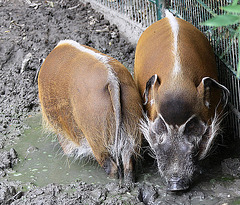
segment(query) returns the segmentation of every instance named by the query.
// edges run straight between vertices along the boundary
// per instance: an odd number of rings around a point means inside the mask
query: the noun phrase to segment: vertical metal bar
[[[134,12],[133,14],[134,1],[135,0],[130,0],[130,14],[131,18],[129,19],[133,20]]]
[[[141,0],[139,4],[140,6],[139,10],[140,22],[142,26],[144,25],[143,18],[143,1]]]
[[[163,18],[164,16],[165,1],[163,0],[156,0],[157,14],[157,20],[159,20]]]
[[[234,54],[232,56],[234,60],[233,60],[232,64],[233,62],[233,68],[236,72],[237,70],[237,64],[239,63],[238,60],[239,56],[236,54],[238,54],[237,49],[237,38],[232,39],[233,41],[231,52]],[[237,52],[234,52],[235,51]]]
[[[148,15],[149,17],[148,21],[149,19],[147,27],[148,26],[150,26],[151,25],[153,21],[152,17],[153,17],[151,14],[151,10],[153,10],[153,7],[150,6],[152,5],[149,1],[148,4]]]
[[[145,4],[145,0],[142,0],[142,13],[143,25],[145,28],[146,24],[146,13]]]
[[[131,20],[132,14],[132,8],[133,4],[132,6],[132,0],[129,0],[129,17]]]
[[[135,22],[137,22],[137,14],[136,12],[137,8],[137,4],[136,6],[137,2],[136,1],[138,0],[135,0],[134,3],[134,10],[135,18]]]
[[[135,13],[135,17],[137,24],[138,22],[138,0],[135,0],[135,10],[134,8]]]
[[[151,9],[152,7],[151,11],[152,21],[151,23],[153,23],[157,21],[156,14],[156,5],[152,3],[151,4]]]
[[[129,18],[129,11],[130,5],[129,7],[130,0],[127,0],[126,5],[125,9],[126,7],[126,14]]]
[[[123,0],[120,2],[122,2],[121,6],[121,10],[123,14],[125,13],[124,9]]]
[[[152,6],[151,15],[153,19],[153,22],[150,23],[152,23],[156,21],[157,20],[155,15],[156,15],[155,9],[156,11],[155,7],[156,9],[156,5],[152,3],[151,4]]]
[[[144,25],[146,28],[147,25],[148,17],[147,13],[148,15],[147,10],[147,1],[146,0],[142,1],[144,2],[144,23],[145,21]]]
[[[127,14],[130,19],[131,13],[131,0],[128,0],[128,8],[127,6],[128,11]]]
[[[238,99],[240,99],[240,80],[236,79],[237,81],[237,86],[236,84],[238,96],[237,100]],[[237,110],[240,112],[240,103],[238,102]],[[240,123],[239,126],[240,128]],[[240,119],[239,118],[239,120],[240,120]]]
[[[147,11],[147,26],[146,24],[147,28],[150,24],[151,26],[151,18],[150,7],[150,3],[148,0],[146,4],[147,8],[146,7]]]
[[[143,5],[143,1],[141,0],[140,5],[140,17],[142,26],[144,26],[144,16],[143,18],[144,14]]]
[[[136,3],[136,13],[137,21],[139,24],[139,4],[138,6],[139,1],[137,0]]]
[[[144,6],[143,10],[144,14],[143,12],[144,23],[145,28],[147,24],[147,13],[146,4],[146,0],[143,0],[143,8]]]

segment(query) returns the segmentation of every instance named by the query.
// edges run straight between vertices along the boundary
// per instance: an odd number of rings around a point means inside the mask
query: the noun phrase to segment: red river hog
[[[195,162],[206,157],[219,131],[220,117],[223,101],[227,101],[226,97],[229,91],[222,85],[217,82],[217,72],[214,53],[206,37],[197,29],[189,23],[181,19],[174,17],[170,12],[166,12],[166,17],[159,21],[153,24],[144,31],[138,42],[135,55],[134,75],[136,84],[141,96],[144,98],[146,115],[141,124],[141,129],[153,152],[156,158],[160,174],[166,179],[167,185],[167,189],[172,191],[183,190],[188,188],[196,170]]]
[[[139,121],[142,116],[141,98],[130,73],[121,63],[109,56],[105,55],[94,49],[86,46],[81,45],[74,41],[70,40],[64,40],[59,43],[47,57],[40,70],[38,80],[39,96],[43,117],[47,124],[51,128],[56,132],[62,148],[66,154],[73,155],[77,157],[94,156],[97,161],[105,170],[111,176],[116,175],[121,176],[123,171],[125,181],[130,182],[133,177],[133,161],[139,152],[141,141],[141,136],[139,132]]]

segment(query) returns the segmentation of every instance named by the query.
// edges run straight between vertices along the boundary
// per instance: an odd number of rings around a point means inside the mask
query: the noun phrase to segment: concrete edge
[[[146,28],[145,28],[139,23],[137,23],[129,19],[128,16],[117,12],[117,11],[111,9],[99,3],[94,0],[79,0],[84,3],[90,2],[89,3],[91,4],[92,8],[99,12],[101,12],[104,16],[104,18],[110,22],[112,24],[118,25],[117,26],[121,34],[122,35],[128,39],[135,47],[142,33]]]

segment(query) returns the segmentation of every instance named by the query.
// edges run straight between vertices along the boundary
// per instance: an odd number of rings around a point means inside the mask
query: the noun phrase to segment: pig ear
[[[202,81],[197,88],[200,93],[202,93],[205,106],[209,108],[210,106],[211,93],[212,89],[221,89],[222,93],[223,105],[225,107],[228,101],[228,97],[230,92],[229,91],[226,87],[222,85],[215,80],[209,77],[204,77],[202,80]]]
[[[146,87],[143,95],[145,100],[144,104],[145,106],[148,102],[148,98],[150,89],[152,89],[152,88],[155,84],[159,86],[160,84],[160,80],[157,75],[156,73],[155,75],[154,75],[150,78],[146,84]]]

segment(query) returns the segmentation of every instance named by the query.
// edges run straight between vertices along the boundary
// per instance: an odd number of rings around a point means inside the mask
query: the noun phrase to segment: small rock
[[[15,187],[7,185],[4,183],[0,183],[0,188],[1,186],[0,193],[0,204],[5,204],[6,200],[7,201],[16,194],[16,190]]]
[[[9,152],[12,159],[16,159],[17,157],[17,153],[14,148],[11,148]]]
[[[138,199],[145,204],[154,204],[154,202],[158,196],[158,194],[155,188],[156,187],[151,186],[143,185],[144,186],[139,189]]]
[[[29,63],[32,58],[32,54],[30,53],[28,53],[23,60],[20,73],[23,73],[26,69],[29,64]]]
[[[231,159],[233,158],[229,158],[224,160],[223,161],[221,164],[222,168],[222,172],[225,174],[227,174],[231,175],[235,177],[239,177],[240,175],[240,160],[239,158]]]

